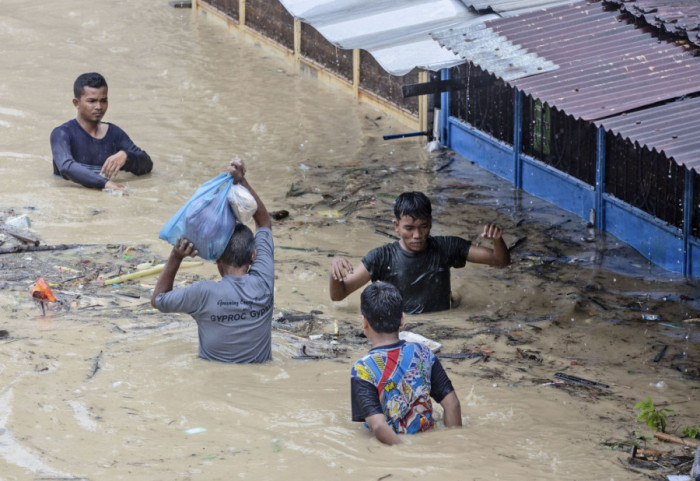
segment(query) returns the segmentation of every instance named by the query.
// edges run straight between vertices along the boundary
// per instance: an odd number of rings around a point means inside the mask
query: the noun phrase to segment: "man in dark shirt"
[[[411,314],[434,312],[449,309],[451,304],[450,269],[463,267],[469,262],[503,267],[510,264],[510,255],[503,239],[501,229],[493,224],[486,225],[481,236],[493,241],[493,249],[472,245],[470,241],[454,236],[429,236],[432,223],[432,208],[429,200],[422,192],[405,192],[397,198],[394,205],[394,227],[401,240],[372,250],[363,259],[355,269],[344,257],[335,257],[332,262],[330,285],[331,300],[340,301],[368,282],[385,281],[397,286],[404,300],[404,312]]]
[[[74,96],[73,103],[77,110],[76,118],[65,123],[53,130],[50,137],[54,174],[88,187],[115,190],[121,190],[125,187],[112,180],[121,169],[139,176],[151,172],[153,164],[148,154],[135,145],[124,131],[115,125],[101,121],[108,108],[108,86],[103,76],[98,73],[86,73],[79,76],[74,83]]]

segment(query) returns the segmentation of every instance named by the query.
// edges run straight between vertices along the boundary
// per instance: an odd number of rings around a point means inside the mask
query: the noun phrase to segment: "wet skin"
[[[431,219],[416,219],[407,215],[403,215],[398,221],[394,219],[394,226],[396,233],[400,236],[399,245],[406,251],[412,253],[419,253],[427,248],[427,241],[432,225]]]
[[[96,88],[85,86],[80,98],[73,100],[74,105],[77,109],[77,116],[81,125],[90,124],[95,124],[100,122],[106,113],[108,108],[108,87]]]

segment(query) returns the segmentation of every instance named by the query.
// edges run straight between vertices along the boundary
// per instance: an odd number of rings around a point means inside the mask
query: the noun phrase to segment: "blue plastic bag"
[[[200,257],[209,260],[216,260],[222,255],[235,227],[236,220],[227,198],[230,189],[235,179],[226,172],[201,185],[187,202],[165,225],[160,231],[159,238],[175,245],[178,238],[184,238],[193,243]]]

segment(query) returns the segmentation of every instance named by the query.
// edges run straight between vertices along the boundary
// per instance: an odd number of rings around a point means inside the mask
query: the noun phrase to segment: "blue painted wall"
[[[594,214],[603,221],[598,226],[611,233],[637,250],[648,259],[667,270],[700,278],[700,240],[660,221],[656,218],[611,196],[596,191],[594,187],[527,156],[515,154],[513,147],[494,138],[453,117],[448,117],[448,125],[443,137],[443,142],[460,154],[476,164],[515,184],[516,172],[520,171],[522,189],[579,216],[586,220],[590,219],[591,210],[599,210]]]

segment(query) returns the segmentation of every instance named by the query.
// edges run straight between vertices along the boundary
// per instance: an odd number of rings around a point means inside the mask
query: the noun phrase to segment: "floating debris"
[[[599,387],[609,388],[609,385],[594,381],[589,380],[560,372],[554,373],[554,377],[563,380],[567,382]]]
[[[41,301],[52,302],[56,302],[56,298],[53,293],[51,289],[43,277],[38,279],[34,286],[30,289],[30,295],[34,298]]]

